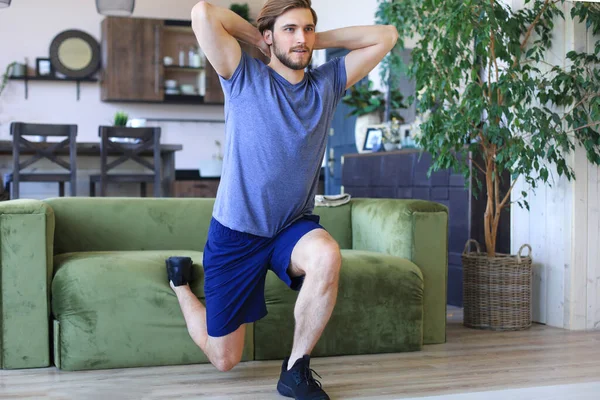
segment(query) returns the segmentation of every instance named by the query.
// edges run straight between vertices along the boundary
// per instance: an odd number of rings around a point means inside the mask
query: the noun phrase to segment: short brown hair
[[[311,6],[311,0],[268,0],[261,10],[257,20],[257,27],[261,34],[266,30],[270,30],[273,31],[276,19],[287,11],[298,8],[308,9],[311,11],[315,26],[317,23],[317,14]]]

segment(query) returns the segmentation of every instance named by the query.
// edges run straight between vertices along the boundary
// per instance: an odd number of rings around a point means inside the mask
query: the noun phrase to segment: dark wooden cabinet
[[[198,46],[190,21],[147,19],[141,18],[107,17],[102,22],[102,37],[101,42],[103,66],[101,77],[101,100],[108,102],[148,102],[200,104],[224,104],[224,96],[218,75],[208,61],[204,67],[189,67],[189,64],[179,65],[179,54],[181,50],[185,53],[184,62],[189,63],[189,50]],[[195,94],[165,94],[165,84],[166,80],[174,80],[180,85],[194,86]],[[267,59],[256,47],[240,42],[242,49],[252,56],[266,63]],[[164,66],[164,57],[171,57],[174,65]],[[204,78],[205,93],[200,93],[201,82]]]
[[[218,187],[220,182],[220,178],[198,178],[194,180],[179,180],[175,182],[174,197],[189,197],[212,198],[216,198]]]
[[[101,80],[101,100],[106,101],[123,101],[162,102],[164,98],[163,80],[164,70],[162,63],[162,40],[164,20],[115,17],[108,17],[102,23],[102,38],[103,68]]]
[[[343,191],[357,197],[416,199],[430,200],[446,205],[449,210],[449,220],[448,289],[447,298],[448,304],[462,306],[462,261],[461,256],[468,238],[476,239],[485,250],[483,215],[485,211],[487,195],[485,191],[476,196],[470,191],[473,184],[465,185],[464,175],[454,173],[450,170],[435,171],[428,177],[428,171],[432,161],[431,154],[406,149],[401,151],[358,154],[349,154],[344,156],[342,170],[342,179]],[[497,252],[510,253],[510,208],[501,216],[498,234]],[[503,177],[502,190],[507,190],[511,179],[506,173]],[[479,172],[476,168],[472,172]],[[479,179],[486,179],[483,175]]]

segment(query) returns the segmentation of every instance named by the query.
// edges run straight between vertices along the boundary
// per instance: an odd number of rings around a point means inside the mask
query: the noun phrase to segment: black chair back
[[[119,181],[119,177],[123,177],[122,181],[127,182],[136,181],[136,178],[143,182],[148,176],[147,174],[141,175],[131,174],[123,175],[110,173],[111,170],[129,160],[135,161],[154,173],[154,197],[162,197],[162,178],[160,152],[160,143],[161,129],[157,127],[132,128],[128,127],[100,126],[99,130],[101,155],[101,171],[100,176],[101,196],[106,196],[106,187],[110,177],[110,182]],[[140,153],[151,149],[153,156],[153,164],[140,156]],[[110,139],[135,139],[134,143],[122,143]],[[117,155],[118,158],[109,163],[108,158],[109,152],[113,155]]]
[[[77,152],[76,147],[77,125],[57,124],[46,124],[13,122],[10,131],[13,138],[13,172],[4,177],[7,188],[12,182],[11,198],[16,199],[20,197],[20,182],[59,182],[59,195],[64,197],[64,182],[70,181],[70,196],[76,196],[76,162]],[[23,173],[22,171],[43,158],[47,159],[67,170],[67,173]],[[53,137],[66,137],[61,142],[32,142],[26,138],[31,136],[35,136],[44,138]],[[64,152],[64,148],[68,148],[69,163],[60,158],[57,153]],[[21,161],[21,155],[25,152],[34,153],[31,158]]]

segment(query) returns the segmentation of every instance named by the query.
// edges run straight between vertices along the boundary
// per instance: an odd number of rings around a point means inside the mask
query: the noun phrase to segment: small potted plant
[[[113,124],[115,126],[126,127],[129,119],[129,115],[123,111],[119,111],[115,114]]]
[[[383,132],[382,141],[385,151],[391,151],[396,149],[401,146],[402,139],[401,124],[399,120],[394,117],[387,123],[382,124]]]

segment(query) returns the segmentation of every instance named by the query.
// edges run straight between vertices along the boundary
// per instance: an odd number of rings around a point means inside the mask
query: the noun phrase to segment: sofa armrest
[[[386,253],[410,260],[421,269],[424,279],[424,315],[423,328],[425,344],[442,343],[446,341],[446,311],[448,256],[448,208],[440,204],[421,200],[382,199],[353,199],[352,204],[352,235],[353,249]]]
[[[54,215],[52,209],[42,201],[32,200],[13,200],[0,203],[0,364],[3,369],[45,367],[50,365],[49,309],[49,285],[52,274]]]

